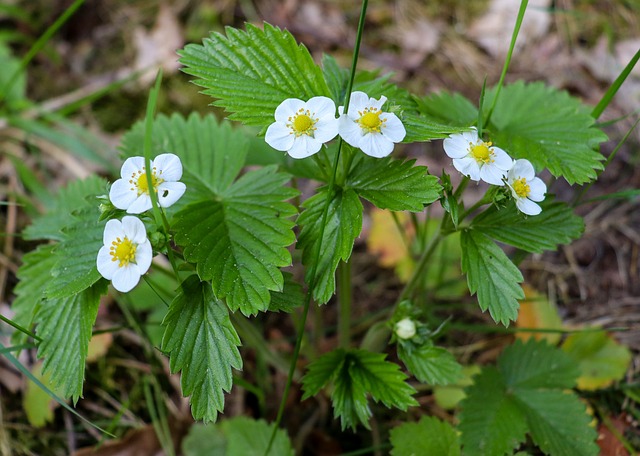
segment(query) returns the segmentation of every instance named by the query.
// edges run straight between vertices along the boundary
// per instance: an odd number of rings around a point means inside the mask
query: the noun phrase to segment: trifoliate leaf
[[[419,347],[408,347],[407,344],[399,343],[397,346],[398,356],[412,374],[420,381],[432,385],[447,385],[455,382],[460,379],[462,367],[455,359],[451,353],[442,347],[437,347],[429,344],[425,344]]]
[[[304,399],[317,394],[321,388],[332,382],[334,386],[331,395],[335,418],[340,417],[343,429],[350,427],[354,429],[359,422],[368,428],[368,420],[371,414],[367,401],[368,393],[377,402],[381,402],[388,407],[395,407],[405,411],[409,405],[418,405],[412,395],[416,391],[404,381],[408,378],[400,370],[398,365],[385,360],[386,355],[357,349],[349,350],[339,349],[324,355],[310,365],[308,372],[303,379]]]
[[[445,91],[432,94],[425,97],[416,99],[419,112],[431,118],[440,123],[457,127],[468,127],[476,123],[478,115],[478,110],[476,106],[459,93],[452,93]]]
[[[218,99],[212,104],[225,108],[230,114],[228,119],[237,120],[249,125],[266,126],[274,121],[274,111],[283,100],[290,98],[298,98],[305,101],[315,96],[331,96],[320,69],[314,62],[305,46],[297,44],[291,33],[265,23],[264,31],[248,23],[244,32],[227,26],[225,36],[216,32],[204,40],[202,45],[190,44],[180,51],[180,63],[186,67],[182,71],[197,77],[195,83],[205,88],[204,93]]]
[[[363,206],[354,190],[336,188],[330,196],[327,188],[323,188],[303,203],[305,209],[298,218],[298,224],[302,227],[298,240],[297,248],[303,250],[302,261],[306,268],[305,279],[308,284],[312,282],[313,265],[318,257],[316,276],[312,293],[315,300],[321,304],[328,302],[335,290],[335,272],[340,260],[347,261],[350,257],[355,239],[360,233],[362,226],[362,218]],[[330,199],[323,236],[320,240],[322,228],[323,213],[329,197]]]
[[[347,186],[354,189],[360,196],[368,200],[381,209],[389,209],[395,211],[406,211],[421,212],[426,205],[438,200],[442,188],[439,184],[437,177],[429,175],[425,166],[414,166],[415,160],[402,161],[389,158],[377,159],[360,154],[359,159],[356,159],[347,180]]]
[[[65,239],[62,229],[69,225],[69,218],[72,213],[88,207],[98,207],[98,201],[94,198],[99,195],[108,193],[106,183],[103,179],[94,176],[81,181],[73,181],[65,188],[60,191],[55,200],[52,206],[48,208],[45,214],[35,219],[32,224],[23,231],[23,237],[28,240],[45,239],[61,241]]]
[[[56,264],[51,271],[51,281],[45,292],[48,298],[61,298],[71,296],[89,287],[99,280],[101,276],[97,270],[96,263],[97,254],[103,243],[103,234],[106,220],[98,221],[99,213],[97,208],[88,208],[69,217],[69,224],[63,231],[65,239],[57,245],[53,252],[57,260]]]
[[[232,386],[232,369],[242,369],[242,359],[237,347],[242,344],[230,320],[227,307],[215,297],[208,283],[200,281],[197,276],[193,275],[185,280],[181,286],[178,294],[171,303],[168,313],[162,323],[166,327],[162,342],[162,350],[169,353],[171,373],[182,371],[181,381],[182,391],[185,396],[190,396],[193,418],[207,421],[216,421],[217,413],[224,408],[224,392],[229,392]]]
[[[518,269],[498,246],[483,234],[474,230],[464,230],[461,235],[462,257],[462,270],[467,276],[467,280],[470,292],[477,295],[480,308],[485,312],[488,308],[492,317],[496,322],[500,322],[506,326],[517,317],[518,307],[518,300],[524,298],[524,293],[518,284],[523,281],[522,275]]]
[[[52,383],[65,398],[71,396],[75,403],[81,395],[84,378],[85,362],[92,333],[92,328],[96,320],[100,297],[107,289],[106,280],[100,282],[76,295],[58,299],[47,299],[42,302],[35,318],[36,325],[36,334],[43,339],[38,345],[38,358],[44,358],[43,374],[49,375]]]
[[[231,310],[240,309],[245,316],[267,310],[270,300],[270,291],[283,291],[283,278],[279,268],[291,265],[291,256],[286,247],[294,242],[295,237],[292,231],[294,223],[288,218],[296,213],[295,208],[284,201],[297,195],[297,191],[284,185],[290,180],[288,175],[276,172],[275,167],[266,167],[244,175],[223,192],[217,195],[210,193],[209,199],[187,205],[174,216],[175,241],[184,248],[184,256],[188,261],[197,263],[197,270],[201,280],[211,280],[214,292],[218,298],[225,298]]]
[[[506,393],[506,386],[502,377],[498,370],[492,367],[486,367],[478,376],[474,377],[474,384],[466,390],[467,396],[461,403],[462,410],[459,416],[460,422],[459,428],[462,434],[461,439],[465,455],[476,456],[501,456],[510,453],[525,440],[527,425],[524,415],[514,397]]]
[[[597,433],[589,424],[592,418],[586,413],[586,407],[573,392],[554,390],[522,389],[518,388],[514,393],[527,421],[533,441],[545,454],[569,456],[594,456],[601,453],[596,443]]]
[[[498,361],[498,369],[502,374],[507,386],[511,388],[548,388],[567,389],[575,386],[575,381],[578,374],[576,363],[567,355],[553,346],[543,342],[537,342],[533,339],[529,339],[525,344],[519,341],[505,349]]]
[[[602,131],[594,126],[595,120],[581,102],[567,93],[540,83],[525,84],[521,81],[514,84],[503,87],[487,128],[491,131],[490,139],[497,146],[505,150],[514,158],[526,158],[539,170],[546,168],[556,177],[563,176],[569,184],[582,184],[596,178],[596,171],[603,169],[603,156],[595,150],[607,137]],[[496,89],[488,93],[484,105],[490,107]]]
[[[56,244],[39,245],[35,250],[34,250],[23,256],[23,263],[18,270],[17,275],[19,281],[14,291],[16,297],[12,304],[12,309],[14,313],[13,321],[26,329],[30,329],[39,306],[45,295],[45,292],[51,280],[51,272],[57,261],[57,259],[52,252]],[[27,340],[27,336],[23,332],[16,331],[11,338],[15,344],[23,343]]]
[[[541,203],[542,211],[538,216],[527,216],[518,211],[513,203],[499,209],[493,206],[474,218],[471,227],[496,240],[516,247],[529,252],[539,253],[545,250],[555,250],[559,244],[569,244],[572,240],[577,239],[581,236],[584,230],[584,223],[581,217],[575,215],[572,210],[566,203],[546,201]]]
[[[270,424],[263,420],[256,420],[246,417],[239,416],[220,422],[220,426],[224,431],[228,442],[226,456],[293,456],[294,452],[286,431],[282,429],[278,429],[269,454],[265,453],[270,441],[275,424]]]
[[[206,198],[212,192],[216,194],[222,193],[232,184],[244,165],[249,146],[249,140],[246,132],[241,129],[233,128],[229,122],[218,122],[212,114],[202,117],[194,113],[186,119],[175,113],[170,118],[160,114],[154,121],[152,140],[152,158],[160,154],[170,152],[180,157],[184,172],[181,181],[185,183],[187,190],[181,199],[176,203],[177,207]],[[121,149],[125,157],[141,156],[144,145],[144,122],[139,122],[122,138]]]
[[[283,271],[284,283],[284,287],[282,292],[272,291],[268,310],[271,312],[280,312],[291,313],[297,308],[303,305],[305,296],[301,285],[294,280],[292,274]]]
[[[577,382],[578,389],[591,390],[608,387],[612,382],[623,379],[632,357],[630,350],[623,345],[619,344],[609,335],[604,331],[573,333],[563,343],[562,350],[574,360],[579,363],[580,375]]]
[[[416,423],[405,423],[392,429],[390,433],[390,441],[392,445],[391,456],[417,456],[421,455],[438,456],[460,456],[460,445],[458,436],[454,428],[448,423],[440,420],[434,417],[424,416]]]

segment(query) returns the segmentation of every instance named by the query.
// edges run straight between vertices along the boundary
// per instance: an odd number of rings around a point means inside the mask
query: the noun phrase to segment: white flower
[[[129,214],[140,214],[152,208],[146,174],[145,161],[143,157],[130,157],[123,164],[121,171],[121,179],[116,180],[111,187],[109,197],[114,206],[119,209],[124,209]],[[159,155],[151,161],[153,186],[157,195],[159,206],[168,207],[175,203],[186,191],[186,187],[184,183],[178,181],[182,176],[182,166],[180,158],[173,154],[168,153]]]
[[[381,109],[387,99],[383,95],[378,101],[359,90],[351,94],[347,115],[343,113],[344,107],[339,107],[340,118],[339,135],[350,145],[361,149],[365,154],[377,158],[381,158],[390,154],[394,148],[394,144],[402,141],[406,135],[406,131],[400,119],[394,113],[385,113]]]
[[[536,202],[544,201],[544,196],[546,192],[546,186],[542,180],[535,176],[535,171],[533,166],[527,159],[519,159],[514,162],[512,167],[507,174],[507,184],[515,200],[517,208],[526,215],[538,215],[541,211],[541,207]]]
[[[334,101],[324,96],[312,97],[306,102],[295,98],[285,99],[275,110],[275,122],[270,125],[266,131],[265,140],[274,149],[286,152],[293,158],[300,159],[308,157],[318,152],[324,143],[334,138],[338,133],[338,123],[336,117],[336,109]]]
[[[472,130],[464,132],[460,134],[454,134],[444,140],[443,145],[446,154],[453,159],[453,165],[458,171],[467,176],[472,180],[477,181],[482,180],[490,184],[500,186],[504,185],[503,179],[504,179],[513,162],[507,153],[498,147],[492,146],[492,142],[484,142],[478,135],[477,131],[474,127]]]
[[[395,328],[395,332],[397,336],[401,339],[409,339],[416,335],[416,326],[413,320],[409,318],[404,318],[396,323]]]
[[[146,234],[145,226],[138,218],[131,216],[126,216],[121,220],[109,220],[106,225],[103,236],[103,247],[99,250],[97,258],[97,269],[104,278],[111,280],[115,289],[121,292],[127,292],[134,288],[138,283],[142,274],[146,273],[150,266],[152,258],[152,248]]]

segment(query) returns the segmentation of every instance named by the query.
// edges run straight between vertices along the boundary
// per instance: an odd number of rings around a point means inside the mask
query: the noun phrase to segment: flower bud
[[[396,323],[394,330],[397,336],[401,339],[409,339],[416,335],[416,326],[413,320],[409,318],[405,318]]]

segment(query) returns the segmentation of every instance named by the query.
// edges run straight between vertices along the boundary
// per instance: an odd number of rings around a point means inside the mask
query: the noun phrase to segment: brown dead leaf
[[[113,337],[112,333],[103,333],[101,334],[93,335],[89,343],[88,349],[87,362],[91,363],[96,361],[102,357],[106,354],[113,341]]]
[[[629,456],[629,453],[611,429],[603,423],[599,425],[597,443],[601,450],[600,456]],[[620,417],[610,417],[610,423],[614,428],[618,434],[623,435],[626,425],[622,416]]]
[[[369,234],[367,238],[367,247],[368,251],[375,255],[378,255],[378,264],[383,267],[395,267],[398,277],[403,281],[407,280],[413,269],[414,262],[409,253],[407,244],[414,236],[413,228],[406,213],[396,213],[400,224],[404,228],[405,238],[400,232],[396,224],[390,211],[383,210],[375,208],[371,213],[371,225]]]
[[[555,304],[546,297],[525,283],[522,287],[525,294],[524,300],[520,301],[520,305],[518,317],[516,321],[516,326],[521,328],[544,329],[558,329],[562,328],[562,322]],[[525,341],[532,337],[537,340],[545,340],[551,344],[555,344],[560,341],[561,333],[540,333],[518,332],[515,338]]]

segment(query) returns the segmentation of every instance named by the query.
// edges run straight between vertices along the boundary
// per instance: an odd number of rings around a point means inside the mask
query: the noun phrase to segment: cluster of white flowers
[[[340,117],[336,119],[336,108],[333,100],[322,96],[310,98],[307,102],[294,98],[284,100],[275,111],[275,122],[270,125],[266,131],[265,140],[274,149],[286,152],[290,156],[298,159],[308,157],[318,152],[323,144],[331,140],[339,134],[343,140],[352,146],[360,149],[367,155],[378,158],[385,157],[391,153],[395,143],[402,141],[406,134],[403,124],[395,114],[383,111],[382,107],[387,99],[383,95],[378,101],[362,92],[356,91],[351,94],[348,111],[344,113],[344,107],[340,106],[338,110]]]
[[[96,263],[99,273],[105,278],[112,281],[114,288],[121,292],[128,292],[137,285],[141,277],[149,269],[153,255],[151,245],[147,237],[145,226],[141,220],[132,216],[126,216],[119,220],[108,220],[103,235],[103,247],[99,250]],[[146,173],[145,161],[143,157],[131,157],[126,160],[121,169],[121,178],[115,181],[111,187],[109,197],[114,206],[131,214],[140,214],[153,208]],[[186,191],[185,183],[179,182],[183,171],[180,158],[173,154],[168,153],[159,155],[150,162],[152,186],[157,196],[158,204],[162,207],[168,207],[175,203]]]
[[[446,154],[453,159],[453,164],[456,169],[474,181],[484,181],[490,184],[501,186],[506,184],[510,190],[518,209],[526,215],[538,215],[541,211],[541,207],[536,203],[543,201],[546,193],[546,186],[540,178],[536,177],[533,165],[526,159],[513,160],[505,151],[479,138],[477,130],[473,129],[459,134],[454,134],[444,140],[443,145]]]

